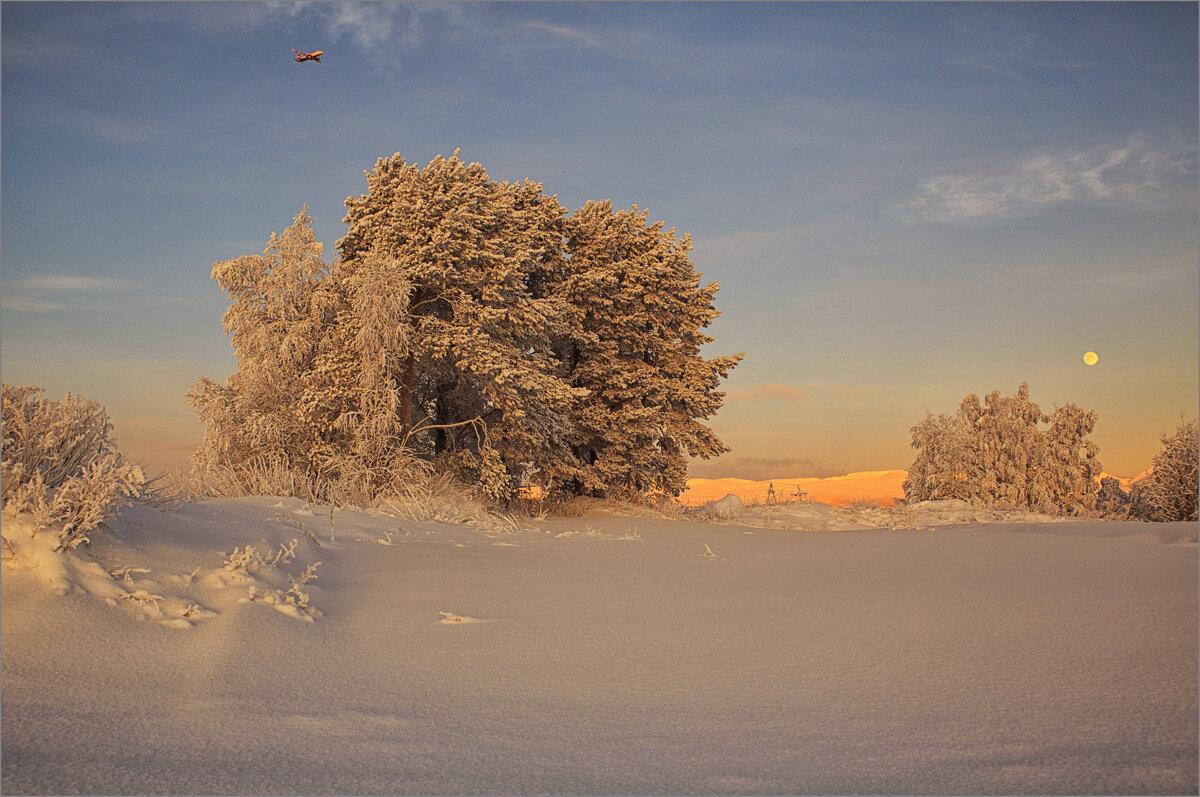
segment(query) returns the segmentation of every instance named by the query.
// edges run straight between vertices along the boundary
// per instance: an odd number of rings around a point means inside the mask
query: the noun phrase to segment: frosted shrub
[[[1097,509],[1106,516],[1116,519],[1128,518],[1131,511],[1131,496],[1121,488],[1119,480],[1110,476],[1106,476],[1101,479],[1101,486],[1097,498]]]
[[[1197,421],[1179,424],[1174,435],[1161,434],[1162,449],[1152,461],[1152,472],[1143,495],[1149,518],[1156,521],[1196,521],[1198,517],[1198,462],[1200,458]]]
[[[31,513],[38,529],[59,526],[59,551],[88,541],[87,535],[131,499],[138,496],[146,480],[140,468],[126,462],[108,439],[113,426],[101,404],[70,393],[60,402],[46,399],[40,387],[2,385],[3,452],[2,456],[3,506],[6,511]]]

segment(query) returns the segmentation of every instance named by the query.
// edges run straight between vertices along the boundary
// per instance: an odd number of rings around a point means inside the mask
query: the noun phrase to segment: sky
[[[695,268],[721,285],[707,356],[746,352],[724,387],[729,396],[711,425],[733,451],[691,467],[695,477],[808,477],[907,467],[913,459],[909,429],[929,413],[953,412],[966,394],[1014,393],[1023,381],[1044,411],[1069,402],[1098,412],[1094,439],[1105,471],[1127,477],[1147,469],[1164,433],[1197,414],[1200,233],[1198,194],[1198,6],[1194,3],[3,3],[0,7],[0,369],[5,383],[39,385],[57,399],[69,390],[105,404],[121,448],[154,467],[184,466],[202,431],[184,395],[200,376],[224,380],[237,365],[220,321],[227,299],[210,277],[212,262],[260,252],[306,203],[330,258],[344,228],[344,198],[366,193],[365,171],[394,152],[419,165],[458,149],[498,181],[532,179],[572,211],[592,199],[639,207],[693,238]],[[295,63],[292,50],[325,50],[321,63]]]

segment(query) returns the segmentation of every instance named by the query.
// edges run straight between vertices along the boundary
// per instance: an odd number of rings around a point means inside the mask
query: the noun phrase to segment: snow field
[[[1025,523],[923,529],[813,532],[615,516],[538,521],[518,532],[339,509],[332,543],[326,511],[291,500],[253,498],[189,503],[170,515],[130,506],[115,523],[125,541],[102,535],[66,569],[67,594],[56,595],[41,570],[3,570],[3,790],[7,793],[433,793],[1195,793],[1197,786],[1197,553],[1194,524]],[[246,599],[249,587],[282,591],[318,560],[317,578],[304,584],[313,621]],[[235,548],[275,552],[295,538],[294,559],[239,580],[225,565]],[[89,564],[124,574],[106,580],[120,589],[160,595],[156,608],[105,594],[104,579],[79,576]],[[210,614],[186,618],[170,615],[190,603]]]

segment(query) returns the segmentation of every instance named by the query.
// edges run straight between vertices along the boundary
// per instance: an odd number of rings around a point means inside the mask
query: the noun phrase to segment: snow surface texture
[[[524,529],[408,521],[377,511],[338,510],[332,543],[327,509],[289,500],[250,498],[186,504],[171,514],[131,506],[113,524],[125,540],[102,534],[47,569],[34,538],[7,551],[2,583],[2,792],[119,794],[818,793],[1197,793],[1197,558],[1196,525],[1073,522],[939,526],[928,520],[970,510],[934,506],[916,530],[788,531],[761,509],[748,509],[735,525],[610,515],[534,522]],[[809,504],[829,527],[867,520]],[[5,537],[21,535],[20,518],[4,518]]]

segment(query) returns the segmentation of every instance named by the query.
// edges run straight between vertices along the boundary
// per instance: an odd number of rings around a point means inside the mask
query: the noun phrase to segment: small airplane
[[[294,59],[298,62],[313,61],[320,63],[320,57],[323,53],[323,50],[319,50],[309,53],[298,51],[293,48],[292,51],[296,54]]]

